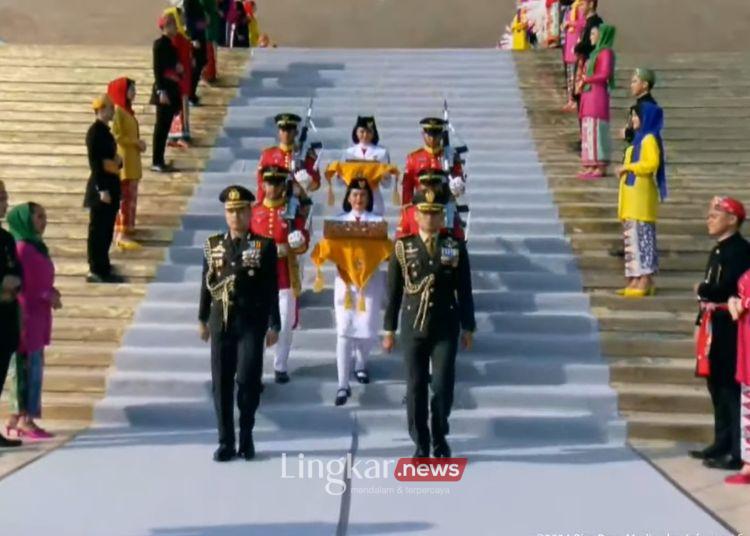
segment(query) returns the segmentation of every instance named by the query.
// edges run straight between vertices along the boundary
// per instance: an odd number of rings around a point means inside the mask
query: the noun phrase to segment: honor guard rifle
[[[450,180],[452,169],[456,163],[464,164],[465,162],[462,155],[469,153],[468,145],[464,144],[454,147],[451,142],[451,133],[458,136],[450,120],[449,108],[447,98],[444,98],[443,118],[445,122],[445,128],[443,132],[443,167]],[[446,228],[453,228],[456,211],[463,213],[469,212],[469,205],[458,205],[455,199],[452,199],[446,206]]]
[[[312,119],[313,111],[314,98],[311,97],[307,110],[303,127],[300,132],[300,135],[293,154],[290,173],[286,183],[287,207],[283,217],[288,220],[295,219],[303,203],[308,206],[313,203],[308,197],[302,202],[299,197],[294,195],[295,173],[300,170],[305,169],[305,161],[310,151],[319,151],[322,147],[322,142],[312,142],[308,141],[310,128],[317,131]]]

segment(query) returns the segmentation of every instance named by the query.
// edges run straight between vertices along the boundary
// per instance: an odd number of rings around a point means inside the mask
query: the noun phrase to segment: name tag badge
[[[449,247],[443,246],[441,249],[441,264],[448,266],[457,267],[459,258],[459,253],[458,248],[453,247]]]

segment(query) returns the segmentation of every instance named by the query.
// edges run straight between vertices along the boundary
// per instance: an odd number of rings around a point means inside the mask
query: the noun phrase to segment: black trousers
[[[195,65],[192,72],[191,98],[196,96],[197,88],[200,81],[203,70],[207,63],[208,58],[207,53],[207,41],[204,39],[199,41],[199,48],[193,48],[193,56],[195,61]]]
[[[741,460],[740,443],[741,412],[740,403],[740,396],[741,390],[739,384],[732,382],[717,382],[708,377],[707,384],[714,410],[714,426],[715,432],[714,443],[708,448],[714,456],[720,456],[730,454],[734,459]]]
[[[14,352],[9,348],[0,348],[0,397],[2,394],[4,385],[7,375],[11,358]]]
[[[173,119],[180,108],[181,102],[178,100],[166,105],[156,105],[156,119],[153,134],[152,146],[153,148],[152,165],[160,166],[165,164],[165,152],[167,140]]]
[[[231,447],[235,446],[234,407],[235,381],[237,385],[236,401],[239,411],[240,437],[240,449],[242,449],[251,437],[255,421],[255,413],[259,404],[266,327],[239,326],[228,331],[212,330],[211,337],[212,390],[217,421],[219,443]]]
[[[89,268],[90,272],[102,276],[111,274],[111,267],[109,255],[109,250],[113,240],[115,224],[120,201],[116,197],[110,205],[97,201],[90,209],[90,215],[88,231],[88,240],[87,247]]]
[[[453,402],[455,378],[455,363],[458,346],[458,335],[454,334],[425,338],[413,338],[408,332],[401,335],[401,339],[407,376],[407,418],[410,437],[419,448],[428,449],[431,441],[436,444],[443,440],[449,432],[448,420]],[[428,384],[431,389],[432,395],[428,412]],[[430,382],[430,362],[432,360],[432,377]],[[431,423],[428,428],[428,416]]]

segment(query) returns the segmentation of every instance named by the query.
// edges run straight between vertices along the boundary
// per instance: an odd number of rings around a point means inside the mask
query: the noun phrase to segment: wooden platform
[[[32,200],[47,207],[49,221],[46,237],[57,272],[57,286],[62,291],[64,308],[55,314],[52,344],[47,351],[43,400],[45,420],[57,420],[67,431],[90,421],[94,403],[104,395],[108,371],[121,338],[145,292],[145,285],[154,275],[204,165],[248,59],[247,52],[222,50],[219,57],[220,80],[214,86],[201,86],[202,106],[192,109],[193,149],[167,152],[181,172],[168,175],[149,172],[154,115],[148,100],[152,83],[150,48],[99,47],[21,46],[0,46],[0,177],[6,184],[12,205]],[[143,157],[144,171],[138,205],[138,237],[146,247],[140,252],[112,254],[113,263],[131,282],[124,285],[94,285],[86,283],[86,228],[89,214],[81,207],[88,171],[84,136],[94,117],[89,105],[93,97],[105,91],[108,82],[123,75],[137,80],[138,95],[134,106],[149,150]]]
[[[577,140],[577,116],[560,113],[566,95],[558,52],[541,52],[515,56],[533,133],[568,234],[577,253],[594,311],[600,321],[603,351],[611,363],[611,383],[619,390],[620,410],[628,418],[630,438],[711,441],[713,432],[710,401],[703,381],[694,378],[692,336],[697,308],[692,286],[701,279],[712,240],[707,236],[704,221],[707,204],[714,194],[733,195],[750,202],[750,127],[746,88],[750,82],[750,62],[747,57],[730,54],[673,55],[658,57],[618,56],[617,85],[612,102],[612,132],[615,137],[624,124],[631,101],[628,88],[633,67],[648,66],[657,70],[656,98],[665,109],[665,139],[671,195],[662,207],[657,227],[661,272],[656,279],[658,296],[638,301],[624,300],[613,293],[623,285],[623,260],[609,255],[608,250],[621,244],[620,226],[616,216],[618,180],[612,177],[593,183],[575,179],[580,160],[575,147]],[[619,160],[625,143],[615,143],[614,158]]]

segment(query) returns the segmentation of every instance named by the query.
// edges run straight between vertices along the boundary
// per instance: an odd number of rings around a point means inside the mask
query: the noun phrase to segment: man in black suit
[[[12,355],[17,349],[20,333],[20,324],[18,310],[17,294],[20,290],[22,271],[16,252],[16,246],[13,236],[8,232],[0,227],[0,395],[1,395]],[[0,179],[0,219],[5,216],[8,206],[8,195],[4,184]],[[0,434],[0,448],[21,446],[21,441],[8,439]]]
[[[736,380],[737,362],[737,326],[728,309],[728,300],[737,294],[737,282],[750,267],[750,245],[740,233],[740,227],[746,217],[745,207],[738,200],[726,197],[716,197],[711,201],[707,218],[708,233],[718,242],[710,252],[703,281],[695,285],[694,290],[699,299],[700,309],[696,324],[696,345],[699,351],[697,375],[707,378],[707,385],[714,411],[714,442],[706,448],[689,452],[691,457],[701,459],[706,467],[726,470],[742,469],[740,434],[740,386]]]
[[[177,171],[173,166],[165,162],[165,149],[170,128],[175,115],[179,112],[181,105],[181,96],[179,82],[184,70],[179,60],[177,50],[171,41],[177,33],[177,23],[173,16],[169,15],[161,17],[159,24],[162,34],[153,44],[153,68],[154,82],[150,101],[156,108],[155,113],[156,117],[153,134],[152,151],[152,165],[150,169],[155,172],[164,173]]]
[[[410,436],[416,445],[415,458],[429,457],[431,441],[434,457],[450,457],[451,453],[446,437],[449,431],[448,418],[452,407],[455,378],[455,362],[459,341],[464,349],[471,349],[475,324],[469,257],[464,242],[440,231],[444,224],[444,208],[448,200],[445,193],[429,190],[416,193],[413,201],[419,232],[397,240],[388,271],[387,306],[385,311],[383,348],[387,353],[394,349],[399,311],[403,308],[401,316],[401,340],[407,372],[407,413]],[[428,381],[432,389],[431,410],[431,424],[428,428]],[[432,364],[432,373],[430,382],[430,360]]]
[[[199,330],[202,341],[211,341],[212,388],[218,427],[219,445],[213,459],[219,462],[230,461],[235,455],[235,436],[233,402],[235,380],[237,384],[237,402],[240,418],[239,450],[236,454],[249,461],[255,454],[252,433],[260,397],[264,347],[276,344],[280,327],[276,267],[278,262],[274,241],[248,232],[254,195],[243,186],[228,186],[220,195],[220,200],[224,205],[228,231],[210,236],[204,244],[203,273],[199,312]]]

